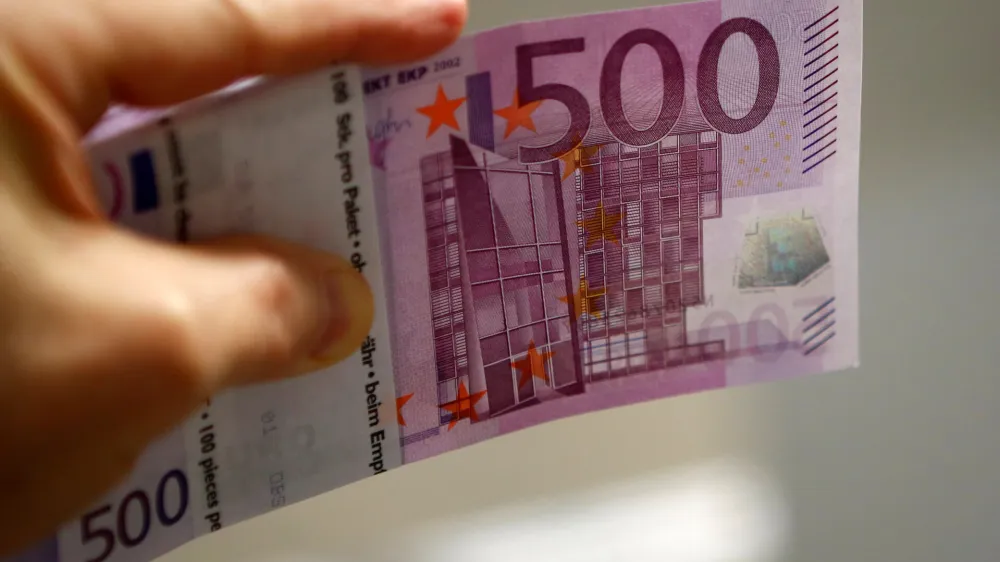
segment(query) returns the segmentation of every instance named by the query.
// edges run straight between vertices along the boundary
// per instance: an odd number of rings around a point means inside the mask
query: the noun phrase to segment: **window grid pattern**
[[[485,160],[472,169],[455,165],[449,152],[426,156],[420,164],[426,229],[439,404],[454,404],[461,399],[461,387],[471,393],[464,298],[472,298],[478,337],[476,344],[490,390],[490,412],[493,416],[532,401],[542,387],[558,389],[578,382],[572,368],[565,363],[577,353],[573,345],[567,298],[568,283],[557,219],[552,216],[556,207],[550,173],[523,166],[491,167]],[[489,218],[475,222],[474,244],[460,236],[456,170],[476,173],[487,185]],[[543,358],[545,379],[515,367],[515,363],[522,362],[532,352]],[[439,407],[439,425],[450,424],[457,414]],[[462,297],[465,282],[471,289],[471,294]],[[514,190],[523,191],[523,197],[510,197]]]
[[[430,283],[431,308],[437,375],[439,405],[457,400],[460,386],[469,389],[468,370],[468,359],[462,291],[463,280],[460,259],[459,230],[455,181],[450,153],[445,152],[422,158],[421,173]],[[449,424],[456,414],[444,409],[439,409],[439,421],[441,425]]]
[[[575,377],[564,383],[559,375],[560,359],[573,354],[568,305],[559,298],[565,298],[568,285],[562,255],[562,247],[555,218],[549,219],[547,212],[554,210],[553,188],[543,181],[553,174],[522,166],[491,167],[485,160],[472,171],[482,175],[489,191],[489,220],[479,227],[492,230],[491,243],[464,250],[472,273],[472,295],[477,313],[479,343],[486,377],[491,383],[491,413],[497,415],[532,401],[542,387],[557,388],[575,382]],[[545,380],[515,367],[515,363],[525,361],[530,352],[543,358]],[[498,392],[498,380],[509,379],[509,392]],[[516,192],[524,197],[510,196]]]
[[[584,375],[587,381],[622,376],[720,357],[724,351],[722,342],[687,345],[685,308],[703,303],[702,220],[721,216],[720,171],[721,160],[720,137],[714,130],[698,133],[668,136],[652,147],[636,148],[614,143],[580,150],[580,173],[576,175],[580,277],[587,282],[590,312],[582,319]],[[603,229],[603,234],[595,237],[590,229]]]

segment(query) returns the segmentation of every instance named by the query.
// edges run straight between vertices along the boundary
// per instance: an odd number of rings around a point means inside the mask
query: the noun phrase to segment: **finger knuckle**
[[[142,319],[140,325],[145,327],[143,337],[150,340],[146,348],[155,350],[155,359],[161,369],[167,372],[178,390],[190,395],[203,396],[212,391],[213,369],[202,336],[199,332],[199,322],[195,303],[188,297],[178,294],[162,299],[157,307]]]

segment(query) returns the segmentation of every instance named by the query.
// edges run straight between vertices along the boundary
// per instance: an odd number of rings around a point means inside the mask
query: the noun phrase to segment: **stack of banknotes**
[[[843,369],[858,365],[858,189],[862,61],[862,0],[706,0],[689,3],[519,24],[465,36],[427,61],[390,68],[333,67],[281,81],[254,79],[178,107],[151,111],[117,108],[86,139],[95,182],[109,217],[126,228],[182,244],[240,230],[271,234],[346,256],[372,285],[377,316],[367,339],[351,360],[301,378],[221,394],[148,450],[128,480],[19,560],[39,562],[147,562],[197,537],[397,467],[544,422],[600,409],[725,387]]]

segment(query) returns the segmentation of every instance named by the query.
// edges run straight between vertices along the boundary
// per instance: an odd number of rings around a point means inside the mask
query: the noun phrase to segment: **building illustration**
[[[688,344],[685,309],[704,303],[702,222],[721,216],[720,169],[722,140],[714,130],[667,136],[655,145],[639,149],[614,142],[591,146],[582,145],[562,159],[539,165],[523,165],[452,136],[450,151],[427,156],[420,162],[423,194],[440,417],[442,427],[469,418],[473,423],[564,396],[585,392],[589,383],[722,358],[725,350],[722,341]]]

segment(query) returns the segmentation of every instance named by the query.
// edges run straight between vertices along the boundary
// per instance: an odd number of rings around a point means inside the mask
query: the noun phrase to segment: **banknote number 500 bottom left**
[[[104,543],[101,552],[85,562],[102,562],[110,556],[118,545],[127,548],[132,548],[142,543],[149,535],[153,521],[153,510],[159,523],[165,527],[173,526],[183,518],[187,511],[189,500],[189,487],[187,477],[183,471],[176,469],[168,472],[159,480],[152,503],[147,491],[136,489],[125,495],[117,505],[107,504],[88,513],[81,517],[81,539],[83,546],[96,540]],[[168,488],[176,490],[178,501],[168,502]],[[114,521],[107,521],[104,516],[109,515],[114,509]],[[138,512],[138,521],[128,515]],[[175,486],[168,486],[172,481]]]

